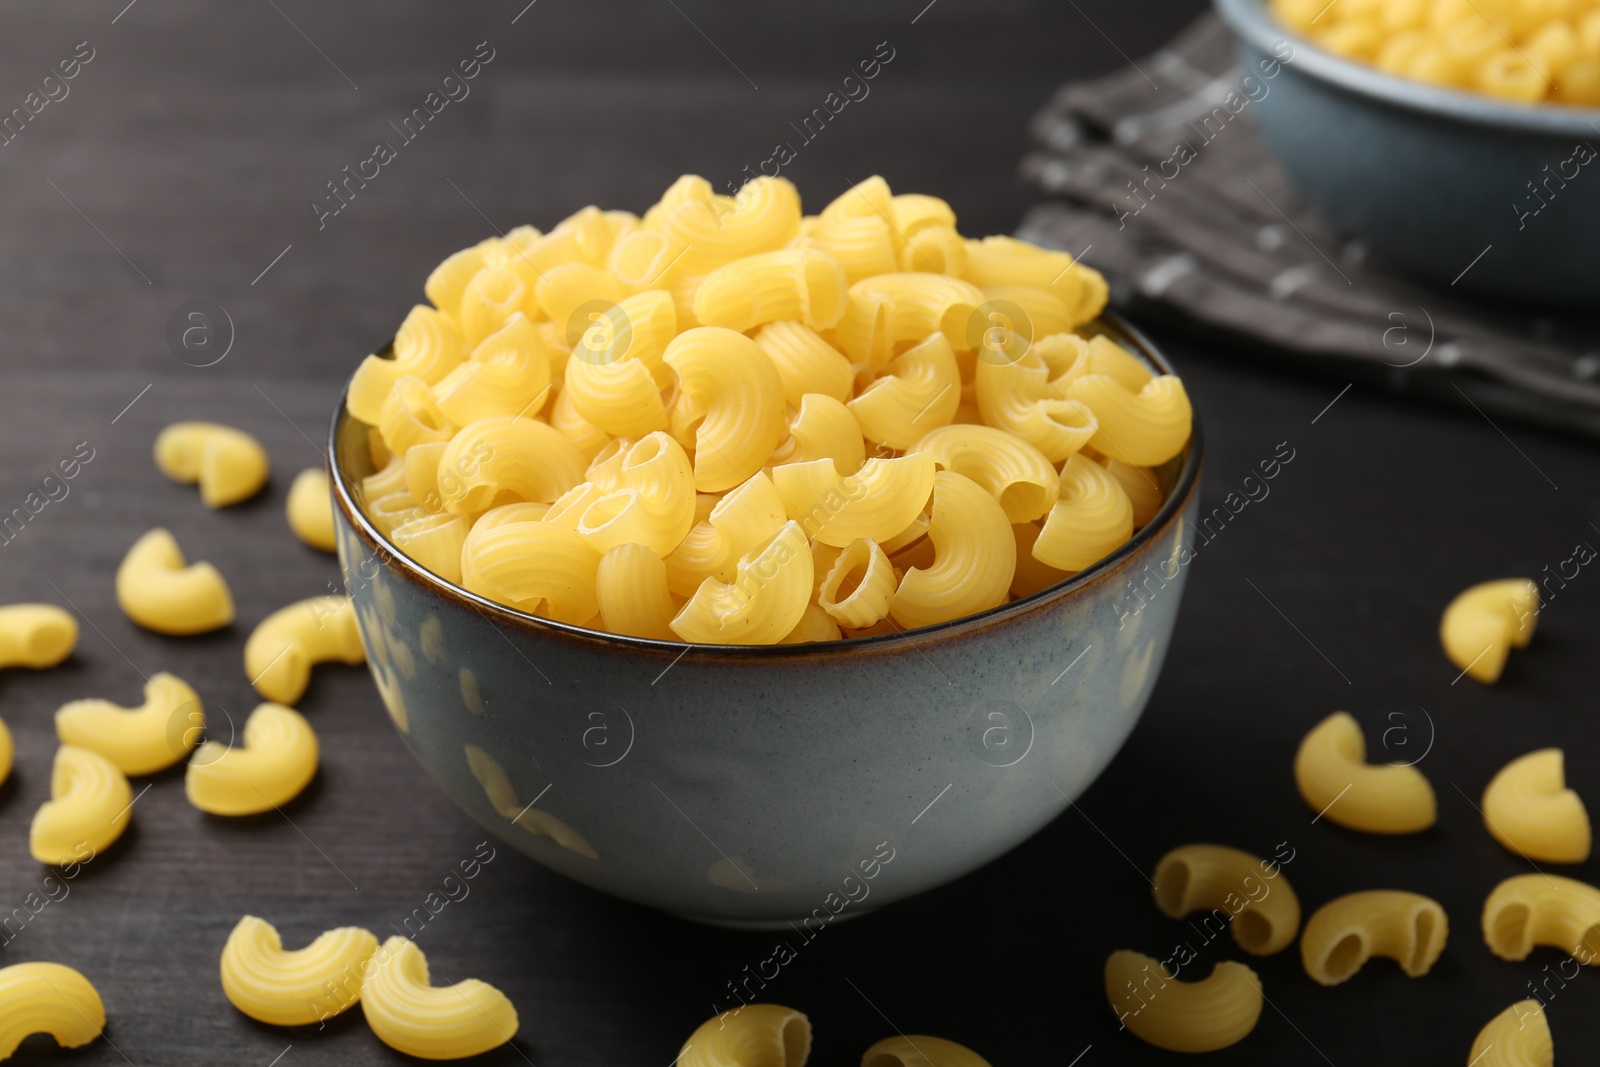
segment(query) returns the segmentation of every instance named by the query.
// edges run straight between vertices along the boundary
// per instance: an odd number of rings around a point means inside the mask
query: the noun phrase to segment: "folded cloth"
[[[1307,205],[1272,158],[1252,119],[1283,70],[1245,72],[1238,67],[1231,36],[1219,19],[1207,13],[1157,54],[1103,78],[1066,84],[1031,122],[1032,151],[1020,166],[1024,180],[1051,199],[1026,214],[1017,236],[1081,257],[1108,277],[1113,306],[1244,341],[1250,353],[1496,416],[1600,438],[1600,319],[1492,306],[1416,280],[1340,234]]]

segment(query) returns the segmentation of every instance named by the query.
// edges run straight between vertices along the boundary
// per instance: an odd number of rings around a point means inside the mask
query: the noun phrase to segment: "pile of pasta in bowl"
[[[642,216],[587,207],[545,234],[524,226],[456,253],[435,268],[388,352],[367,357],[348,386],[347,414],[367,425],[374,470],[357,493],[366,516],[400,551],[441,578],[501,604],[560,622],[637,637],[715,644],[797,644],[913,629],[975,614],[1050,587],[1112,553],[1155,515],[1164,496],[1156,469],[1184,451],[1193,413],[1181,381],[1156,371],[1092,326],[1107,300],[1104,279],[1069,256],[1005,237],[963,238],[948,204],[930,195],[896,194],[877,176],[854,186],[814,215],[803,215],[798,191],[786,179],[756,178],[730,197],[716,194],[703,178],[683,176]]]

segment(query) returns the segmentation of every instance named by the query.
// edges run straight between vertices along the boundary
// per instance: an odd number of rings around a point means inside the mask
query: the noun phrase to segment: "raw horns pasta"
[[[1107,997],[1122,1026],[1150,1045],[1176,1052],[1207,1052],[1229,1047],[1247,1037],[1259,1020],[1264,1001],[1259,979],[1251,968],[1233,961],[1219,962],[1208,977],[1195,981],[1179,981],[1160,961],[1137,952],[1119,949],[1106,960],[1104,976]]]
[[[192,805],[213,815],[236,816],[255,814],[279,807],[297,796],[315,776],[319,760],[319,743],[309,723],[294,709],[264,702],[251,713],[242,729],[242,746],[208,740],[196,751],[187,768],[184,788]]]
[[[262,697],[280,704],[293,704],[305,692],[313,665],[336,660],[355,666],[365,662],[365,653],[356,623],[354,606],[348,596],[321,596],[299,601],[280,609],[258,624],[245,644],[244,667],[251,684]]]
[[[1330,986],[1342,983],[1355,974],[1372,955],[1396,959],[1407,976],[1418,977],[1427,974],[1442,952],[1448,936],[1447,916],[1438,902],[1418,894],[1390,889],[1349,893],[1322,906],[1309,919],[1301,936],[1302,960],[1307,974],[1321,985]]]
[[[1478,584],[1459,594],[1446,608],[1440,623],[1440,637],[1447,656],[1466,675],[1483,684],[1494,684],[1503,672],[1510,649],[1526,647],[1533,635],[1540,607],[1537,585],[1528,579],[1505,579]]]
[[[365,929],[348,926],[326,931],[302,949],[284,950],[278,929],[263,919],[248,915],[241,918],[226,942],[220,960],[221,985],[229,1001],[244,1014],[261,1022],[285,1027],[318,1023],[353,1006],[360,998],[366,964],[379,947],[376,937]]]
[[[1583,965],[1600,965],[1600,889],[1586,883],[1557,875],[1537,873],[1510,877],[1497,885],[1485,902],[1482,918],[1483,933],[1490,951],[1500,958],[1516,962],[1526,958],[1536,946],[1550,946],[1566,952]]]
[[[1365,762],[1365,741],[1358,722],[1342,710],[1322,721],[1305,736],[1295,757],[1294,774],[1301,797],[1322,817],[1353,830],[1381,834],[1418,833],[1434,824],[1437,812],[1436,798],[1429,782],[1415,766],[1371,764]]]
[[[195,747],[204,728],[205,720],[202,704],[194,689],[177,676],[161,671],[149,678],[144,689],[144,702],[139,708],[124,708],[104,699],[84,699],[65,704],[55,713],[56,732],[63,745],[73,745],[96,752],[111,761],[127,776],[151,775],[183,759]]]
[[[807,217],[790,182],[760,177],[728,197],[693,175],[679,178],[643,216],[585,208],[545,234],[524,226],[453,254],[433,272],[388,352],[367,357],[350,383],[347,412],[366,426],[374,472],[361,481],[358,504],[378,531],[423,568],[482,597],[560,623],[643,638],[729,644],[806,643],[945,623],[1045,590],[1104,560],[1162,511],[1193,419],[1181,381],[1157,372],[1094,325],[1108,294],[1102,277],[1071,257],[1005,237],[965,239],[948,204],[934,196],[893,193],[881,177],[867,178]],[[321,520],[309,476],[296,506],[306,527]],[[263,696],[291,702],[299,690],[288,684]]]
[[[1517,1002],[1498,1014],[1485,1025],[1475,1039],[1469,1053],[1468,1067],[1554,1067],[1554,1048],[1552,1035],[1541,1002],[1531,998]]]
[[[287,520],[293,532],[304,543],[325,552],[332,552],[336,549],[329,478],[325,470],[313,468],[301,471],[291,484],[286,503]]]
[[[1565,785],[1562,750],[1548,749],[1532,752],[1509,763],[1496,774],[1485,791],[1481,807],[1485,823],[1491,834],[1508,849],[1533,861],[1576,864],[1584,862],[1589,856],[1592,836],[1589,816],[1579,795]]]
[[[874,1043],[862,1056],[861,1067],[991,1067],[988,1061],[971,1049],[950,1040],[927,1035],[897,1035]]]
[[[30,827],[29,851],[38,862],[59,866],[82,862],[107,848],[120,837],[130,822],[133,794],[126,776],[110,760],[90,750],[64,744],[56,751],[51,774],[51,799],[39,808]]]
[[[403,1053],[425,1059],[460,1059],[486,1052],[510,1041],[519,1029],[518,1013],[508,998],[495,987],[476,979],[467,979],[450,986],[432,987],[427,960],[415,943],[402,936],[392,936],[373,954],[361,992],[361,1006],[370,1028],[385,1044]]]
[[[159,528],[147,532],[131,547],[117,570],[115,587],[118,603],[131,620],[148,629],[167,634],[186,635],[208,632],[230,624],[235,616],[231,592],[219,571],[209,562],[187,564],[178,543],[167,530]]]
[[[1233,916],[1232,935],[1241,948],[1254,955],[1271,955],[1289,946],[1299,932],[1301,911],[1298,898],[1279,869],[1241,850],[1210,844],[1191,844],[1173,850],[1159,860],[1153,877],[1155,901],[1164,915],[1177,920],[1198,911],[1214,912],[1221,908]]]
[[[268,456],[261,445],[247,433],[224,425],[205,422],[182,422],[167,426],[158,436],[154,445],[154,459],[161,472],[174,481],[183,484],[199,484],[202,500],[208,507],[217,508],[237,503],[254,496],[266,482],[269,472]]]
[[[676,1060],[680,1067],[737,1067],[759,1064],[763,1067],[803,1067],[809,1057],[812,1041],[811,1025],[806,1015],[794,1009],[774,1004],[754,1003],[711,1018],[699,1026],[684,1043]]]
[[[60,964],[48,962],[28,962],[0,968],[0,1061],[16,1052],[23,1039],[34,1034],[49,1034],[61,1048],[78,1048],[89,1044],[102,1035],[106,1020],[104,1005],[98,991],[80,972]]]
[[[77,622],[72,614],[54,605],[40,604],[12,604],[0,606],[0,668],[18,666],[39,669],[55,666],[68,657],[75,648],[78,634]]]

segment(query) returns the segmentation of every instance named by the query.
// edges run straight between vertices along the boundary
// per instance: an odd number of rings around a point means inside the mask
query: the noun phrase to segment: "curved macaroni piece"
[[[800,194],[788,180],[761,175],[745,183],[733,198],[714,194],[709,183],[697,176],[687,175],[679,179],[646,214],[641,225],[662,232],[673,244],[672,256],[678,257],[677,270],[685,275],[703,275],[721,265],[757,253],[778,249],[799,232]]]
[[[1012,524],[1029,522],[1048,514],[1058,498],[1062,480],[1049,460],[1035,448],[1005,431],[983,425],[952,425],[933,430],[914,443],[910,450],[931,454],[939,468],[953,471],[978,483],[999,502]]]
[[[782,381],[772,363],[754,341],[737,332],[719,327],[697,327],[680,334],[668,344],[663,360],[678,373],[680,391],[674,408],[691,421],[700,420],[694,439],[696,488],[703,492],[719,492],[737,486],[763,467],[784,433],[784,398]]]
[[[783,384],[786,401],[790,407],[800,408],[806,394],[821,393],[844,404],[852,398],[854,386],[854,371],[849,360],[805,323],[790,321],[774,321],[761,327],[753,338],[775,367]]]
[[[662,557],[677,549],[695,522],[694,476],[690,461],[679,444],[667,434],[656,432],[634,443],[622,457],[615,476],[615,488],[595,498],[581,513],[576,529],[599,554],[619,545],[633,543],[644,545]]]
[[[60,867],[86,860],[82,849],[89,848],[91,856],[103,851],[120,837],[130,822],[133,797],[128,779],[110,760],[90,750],[63,744],[54,757],[51,778],[51,799],[38,809],[30,826],[29,849],[35,861]]]
[[[690,597],[708,577],[731,583],[736,577],[738,560],[747,553],[770,540],[787,521],[785,505],[772,480],[764,473],[758,473],[725,495],[711,508],[706,520],[695,525],[678,548],[665,560],[669,587],[675,595]]]
[[[1104,970],[1107,999],[1123,1026],[1147,1044],[1174,1052],[1207,1052],[1229,1047],[1246,1037],[1258,1022],[1264,1000],[1258,976],[1246,965],[1228,960],[1216,964],[1208,978],[1192,982],[1180,982],[1156,959],[1133,951],[1121,950],[1111,953]]]
[[[452,254],[439,264],[424,282],[425,295],[439,311],[452,318],[458,314],[462,292],[474,275],[486,265],[485,253],[503,244],[501,237],[490,237],[476,244]]]
[[[266,452],[255,438],[244,432],[221,424],[194,421],[171,424],[158,433],[154,446],[154,460],[160,471],[170,479],[181,484],[199,484],[202,501],[210,508],[218,508],[240,502],[254,496],[267,481],[270,465]]]
[[[531,312],[538,308],[529,287],[516,270],[511,269],[512,260],[508,258],[505,265],[487,265],[475,275],[463,290],[458,317],[465,351],[470,351],[505,324],[512,315],[519,311]]]
[[[1040,526],[1036,523],[1013,524],[1012,528],[1017,550],[1016,572],[1013,577],[1011,592],[1014,597],[1025,597],[1044,590],[1071,576],[1072,572],[1051,567],[1039,560],[1032,552],[1040,532]]]
[[[649,368],[658,386],[665,388],[672,384],[672,375],[661,359],[667,345],[680,329],[673,293],[663,289],[647,289],[620,300],[607,310],[589,312],[589,324],[576,338],[572,347],[578,364],[607,365],[626,360],[636,360]],[[569,371],[576,363],[569,359]]]
[[[443,417],[456,426],[495,416],[513,416],[536,413],[548,395],[551,384],[551,357],[533,324],[520,311],[512,314],[499,329],[479,343],[468,359],[454,367],[432,387],[432,395]]]
[[[1166,498],[1158,479],[1150,468],[1136,466],[1115,458],[1111,458],[1102,463],[1104,467],[1122,486],[1129,498],[1132,507],[1134,528],[1141,528],[1150,522],[1159,511]]]
[[[1600,965],[1600,889],[1580,881],[1552,874],[1538,873],[1514,876],[1499,883],[1486,900],[1481,925],[1490,952],[1503,960],[1518,961],[1526,958],[1537,945],[1558,948],[1586,966]]]
[[[901,457],[869,459],[854,476],[842,476],[829,459],[775,466],[772,479],[789,517],[800,522],[811,537],[840,549],[859,537],[886,543],[907,528],[923,510],[935,485],[935,462],[927,453],[912,453]]]
[[[1533,861],[1569,864],[1583,863],[1589,856],[1592,836],[1589,817],[1581,798],[1565,784],[1562,749],[1552,748],[1532,752],[1508,763],[1493,778],[1483,794],[1482,813],[1489,832],[1507,849]]]
[[[667,428],[669,424],[666,402],[655,377],[648,365],[636,358],[606,363],[594,363],[576,358],[568,364],[565,395],[569,396],[575,412],[584,420],[608,434],[628,436],[640,435]]]
[[[215,741],[207,741],[194,752],[185,774],[185,791],[190,803],[201,811],[220,816],[251,815],[281,807],[300,793],[316,775],[319,761],[319,743],[309,722],[294,709],[273,703],[261,703],[251,712],[242,730],[242,747],[234,747]]]
[[[840,262],[827,252],[806,248],[793,248],[760,253],[725,264],[707,274],[694,294],[693,315],[702,326],[718,326],[744,332],[776,320],[798,320],[815,329],[831,329],[844,312],[848,284]]]
[[[846,475],[855,474],[866,460],[866,449],[860,426],[855,416],[846,405],[824,394],[809,394],[802,398],[799,411],[789,422],[789,436],[769,458],[773,466],[827,459],[833,460],[837,470]]]
[[[428,384],[419,378],[407,376],[398,380],[380,409],[378,426],[386,445],[394,455],[403,457],[410,448],[420,445],[448,441],[456,429],[440,409]]]
[[[313,665],[336,660],[354,666],[366,662],[353,604],[348,596],[318,596],[294,602],[273,613],[256,626],[244,646],[244,667],[253,687],[265,700],[292,705],[306,691]]]
[[[334,552],[336,547],[329,477],[324,469],[313,468],[301,471],[292,482],[286,502],[286,513],[289,527],[303,543],[325,552]]]
[[[618,544],[601,557],[596,576],[596,590],[600,613],[606,630],[616,633],[661,640],[675,640],[670,621],[680,608],[669,590],[666,564],[656,552],[641,544]]]
[[[446,987],[432,987],[426,957],[415,943],[402,936],[391,936],[374,955],[362,990],[361,1005],[367,1022],[379,1039],[397,1051],[426,1060],[460,1059],[486,1052],[510,1041],[519,1029],[517,1010],[503,993],[479,979],[468,979]]]
[[[373,523],[385,537],[390,537],[395,529],[416,516],[428,512],[407,492],[403,490],[369,501],[367,514]]]
[[[495,417],[476,421],[458,430],[439,460],[439,470],[451,472],[457,479],[448,483],[441,477],[441,494],[445,508],[457,514],[487,510],[502,494],[528,501],[551,502],[583,480],[586,459],[576,446],[550,424],[526,417]]]
[[[124,612],[136,624],[157,632],[176,635],[199,634],[226,626],[234,620],[234,604],[226,581],[212,564],[203,562],[186,566],[183,554],[170,532],[158,527],[141,536],[130,548],[118,568],[115,581],[117,601]]]
[[[25,667],[39,669],[55,666],[67,658],[75,648],[78,634],[78,624],[72,614],[54,605],[21,603],[0,606],[0,669],[11,667]]]
[[[1297,897],[1281,871],[1273,871],[1267,863],[1241,850],[1212,844],[1191,844],[1169,851],[1158,863],[1153,878],[1156,905],[1167,918],[1180,919],[1200,910],[1224,909],[1233,917],[1232,936],[1243,950],[1257,956],[1275,955],[1293,942],[1300,929],[1301,908]]]
[[[1056,295],[1071,311],[1073,327],[1089,321],[1103,310],[1106,297],[1104,279],[1096,271],[1076,261],[1066,253],[1043,249],[1007,236],[992,236],[967,242],[967,278],[979,286],[1021,285],[1046,289]]]
[[[481,531],[474,527],[463,550],[463,584],[470,591],[526,612],[577,625],[584,625],[600,611],[596,587],[600,555],[578,531],[542,521],[534,522],[510,522]]]
[[[240,919],[227,939],[221,955],[220,972],[222,988],[229,1001],[242,1013],[260,1022],[280,1026],[298,1026],[321,1022],[350,1008],[360,997],[364,968],[379,946],[375,935],[359,927],[342,927],[325,931],[304,948],[285,952],[279,931],[269,922],[248,914]]]
[[[908,236],[898,254],[898,268],[903,271],[927,271],[960,278],[966,273],[967,253],[965,241],[952,226],[928,226],[916,233]]]
[[[681,1067],[804,1067],[811,1051],[812,1033],[809,1018],[797,1010],[774,1004],[754,1003],[710,1018],[692,1033],[680,1050],[676,1062]]]
[[[12,736],[3,719],[0,719],[0,786],[8,779],[13,768],[14,752],[14,742]]]
[[[1128,541],[1134,529],[1132,504],[1120,483],[1100,465],[1076,453],[1068,459],[1060,476],[1058,499],[1051,507],[1033,547],[1033,556],[1047,565],[1062,570],[1084,570]]]
[[[1448,934],[1448,920],[1442,907],[1433,899],[1413,893],[1393,890],[1373,890],[1348,894],[1326,903],[1309,917],[1301,937],[1302,961],[1307,974],[1320,985],[1333,986],[1350,979],[1373,955],[1397,960],[1406,976],[1416,978],[1427,974],[1444,949]]]
[[[415,562],[449,582],[459,584],[461,580],[461,554],[471,527],[470,517],[445,513],[417,514],[394,527],[388,535],[398,549]]]
[[[1178,455],[1190,438],[1193,411],[1181,380],[1173,375],[1158,375],[1137,392],[1131,391],[1110,375],[1091,374],[1074,379],[1066,385],[1065,398],[1083,403],[1094,413],[1099,428],[1088,443],[1102,453],[1139,466],[1156,466]]]
[[[381,406],[400,377],[415,376],[430,384],[438,381],[465,357],[466,349],[461,333],[454,319],[424,305],[413,307],[397,331],[392,348],[392,359],[377,354],[365,357],[352,378],[346,395],[346,408],[353,417],[370,425],[377,425]]]
[[[927,227],[941,226],[954,228],[957,223],[954,211],[946,201],[938,197],[924,194],[897,194],[891,198],[891,213],[896,230],[908,239]]]
[[[808,603],[799,623],[778,643],[783,644],[800,644],[839,640],[843,635],[841,629],[827,613],[815,603]]]
[[[1469,1067],[1554,1067],[1553,1039],[1541,1001],[1530,998],[1515,1003],[1497,1015],[1479,1032],[1469,1052]]]
[[[61,1048],[82,1048],[102,1035],[106,1017],[102,1000],[94,986],[78,971],[60,964],[48,962],[28,962],[0,968],[0,1060],[5,1060],[15,1053],[23,1040],[33,1034],[49,1034]]]
[[[1005,512],[987,490],[962,475],[947,470],[936,473],[928,538],[934,546],[935,558],[931,565],[907,570],[890,601],[889,612],[898,624],[911,629],[974,614],[1005,602],[1015,570],[1015,542]]]
[[[403,457],[391,455],[382,467],[373,474],[363,478],[361,484],[361,492],[364,499],[369,503],[385,496],[407,490],[406,465]]]
[[[942,333],[954,352],[971,350],[967,329],[975,311],[983,302],[982,292],[973,284],[930,272],[896,272],[876,275],[854,283],[850,288],[846,309],[834,332],[839,347],[852,359],[876,369],[887,366],[897,346],[907,341],[921,341],[936,332]]]
[[[1331,821],[1357,831],[1384,834],[1418,833],[1435,824],[1437,807],[1434,792],[1426,777],[1415,766],[1366,764],[1365,743],[1360,726],[1347,712],[1339,711],[1323,720],[1304,737],[1295,757],[1294,772],[1299,792],[1308,805]]]
[[[831,255],[840,263],[848,282],[852,284],[900,268],[892,228],[885,218],[875,215],[818,217],[807,240],[813,246]],[[851,195],[849,190],[840,199]]]
[[[867,539],[856,539],[842,550],[822,580],[818,593],[818,606],[841,627],[864,628],[874,625],[888,615],[891,597],[896,593],[897,579],[893,566],[884,551],[877,543]]]
[[[961,401],[960,372],[948,340],[941,333],[934,333],[891,360],[885,375],[874,380],[855,398],[847,403],[865,437],[898,450],[908,450],[929,431],[949,424]]]
[[[195,747],[206,724],[202,705],[196,690],[171,673],[161,672],[151,676],[144,686],[144,704],[137,708],[124,708],[104,699],[83,699],[64,704],[55,714],[56,731],[61,743],[93,751],[111,761],[125,776],[151,775],[183,759]]]
[[[1538,588],[1532,580],[1512,578],[1481,583],[1462,592],[1445,608],[1440,625],[1440,640],[1450,661],[1468,676],[1483,684],[1493,684],[1501,676],[1511,648],[1526,647],[1533,635],[1541,608]]]
[[[606,266],[629,290],[636,291],[658,286],[669,286],[682,275],[678,268],[680,250],[667,235],[653,230],[637,229],[629,233],[619,236],[609,253]]]
[[[538,306],[545,316],[558,323],[568,322],[574,312],[583,304],[593,301],[615,303],[623,298],[625,291],[621,281],[609,272],[584,262],[568,262],[547,269],[534,285],[534,293]]]
[[[586,461],[593,456],[610,441],[610,436],[586,420],[577,412],[570,389],[562,388],[558,392],[550,411],[549,423],[578,451],[580,458]]]
[[[876,1042],[863,1055],[860,1067],[990,1067],[989,1062],[971,1049],[952,1041],[927,1035],[899,1035]]]
[[[1056,294],[1045,288],[1023,285],[994,285],[980,287],[987,304],[1009,303],[1019,309],[1025,317],[1026,333],[1031,339],[1070,332],[1073,328],[1075,317],[1071,309]]]
[[[685,641],[715,644],[778,644],[799,622],[811,597],[813,586],[813,557],[805,534],[798,523],[789,520],[767,544],[739,557],[736,580],[730,585],[714,579],[706,579],[670,623],[672,630]]]
[[[974,388],[979,412],[984,422],[1018,437],[1038,450],[1054,463],[1062,462],[1077,453],[1099,433],[1099,426],[1095,413],[1083,402],[1069,399],[1051,380],[1050,370],[1037,346],[1031,346],[1014,359],[1009,348],[1002,346],[981,352],[975,365]],[[1007,346],[1021,342],[1007,341]]]

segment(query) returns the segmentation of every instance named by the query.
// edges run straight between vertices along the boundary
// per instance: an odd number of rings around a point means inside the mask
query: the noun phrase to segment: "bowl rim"
[[[1354,93],[1387,104],[1473,124],[1492,126],[1527,134],[1556,135],[1594,135],[1600,132],[1600,109],[1559,105],[1518,104],[1483,95],[1402,78],[1327,51],[1308,38],[1278,22],[1266,9],[1266,0],[1214,0],[1218,13],[1239,38],[1269,55],[1280,42],[1291,39],[1298,51],[1286,67],[1303,68],[1306,72]]]
[[[671,655],[680,660],[689,653],[732,660],[771,656],[824,658],[905,643],[920,650],[916,637],[949,637],[993,626],[1052,603],[1099,582],[1122,563],[1166,532],[1184,511],[1197,488],[1203,460],[1203,430],[1198,409],[1192,413],[1190,438],[1182,454],[1182,464],[1167,496],[1153,518],[1113,552],[1066,579],[1040,591],[981,612],[922,627],[874,635],[807,643],[760,645],[714,644],[654,639],[602,631],[532,615],[471,592],[437,575],[416,563],[373,525],[359,506],[339,459],[340,429],[350,418],[346,404],[351,374],[330,420],[327,461],[333,500],[353,527],[378,547],[411,578],[435,594],[462,602],[493,623],[499,620],[556,638]],[[1109,309],[1091,322],[1120,341],[1130,342],[1159,373],[1174,374],[1173,366],[1147,336]],[[377,351],[387,351],[388,342]]]

